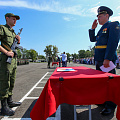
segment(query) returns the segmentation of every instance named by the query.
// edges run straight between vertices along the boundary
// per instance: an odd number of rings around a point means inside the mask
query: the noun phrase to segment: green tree
[[[34,49],[30,49],[29,51],[30,57],[32,60],[33,61],[37,59],[38,54]]]
[[[19,60],[22,56],[22,54],[19,48],[17,51],[17,57]]]
[[[30,58],[30,54],[29,50],[26,50],[25,58],[29,59]]]
[[[48,47],[47,45],[44,51],[47,57],[48,56],[52,56],[52,45],[49,45]]]
[[[22,51],[21,49],[22,53],[22,57],[23,59],[28,58],[30,57],[29,52],[30,51],[24,48]]]
[[[38,55],[38,58],[41,59],[45,59],[45,56],[41,55]]]
[[[78,59],[78,54],[74,53],[73,55],[72,53],[73,60],[76,59]]]
[[[70,53],[66,53],[67,57],[67,60],[70,60],[70,55],[71,57]]]
[[[91,51],[87,50],[85,52],[85,59],[87,57],[91,57]]]
[[[79,50],[78,53],[79,58],[85,58],[86,57],[85,54],[85,50]]]
[[[56,57],[58,52],[58,48],[56,46],[50,45],[48,47],[47,45],[44,51],[46,55],[46,57],[51,57],[55,60]]]
[[[44,52],[45,52],[48,63],[48,67],[50,67],[50,63],[52,60],[52,45],[48,45],[50,46],[46,46],[45,50],[44,48]]]
[[[91,53],[90,57],[94,56],[95,45],[92,49],[92,46],[89,46],[89,49]]]
[[[58,48],[57,47],[53,45],[52,48],[53,46],[52,57],[54,61],[56,61],[56,57],[59,52],[58,53]]]

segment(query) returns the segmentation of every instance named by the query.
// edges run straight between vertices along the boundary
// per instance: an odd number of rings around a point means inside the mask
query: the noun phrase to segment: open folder
[[[58,68],[57,71],[59,72],[64,71],[62,72],[74,71],[76,71],[72,68]]]
[[[109,65],[110,67],[105,68],[103,64],[100,68],[103,72],[108,72],[112,70],[116,67],[112,61],[110,61]]]

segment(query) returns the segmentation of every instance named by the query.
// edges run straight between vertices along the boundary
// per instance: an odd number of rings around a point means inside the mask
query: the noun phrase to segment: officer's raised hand
[[[95,19],[92,25],[92,29],[95,29],[96,28],[98,24],[97,19]]]

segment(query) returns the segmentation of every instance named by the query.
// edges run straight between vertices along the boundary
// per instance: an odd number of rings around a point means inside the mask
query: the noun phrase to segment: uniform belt
[[[100,46],[95,46],[95,48],[107,48],[107,45],[102,45]]]

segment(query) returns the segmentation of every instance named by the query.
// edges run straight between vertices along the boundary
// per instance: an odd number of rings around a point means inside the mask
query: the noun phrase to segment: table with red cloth
[[[120,120],[120,107],[119,109],[120,103],[120,76],[111,73],[107,73],[89,68],[81,66],[79,67],[71,67],[76,71],[62,72],[64,71],[59,72],[56,70],[60,67],[57,67],[56,69],[50,77],[47,82],[41,94],[33,108],[30,114],[30,116],[32,119],[33,120],[45,120],[54,113],[56,112],[57,108],[60,104],[65,103],[73,105],[84,105],[97,104],[101,104],[105,102],[106,101],[112,101],[117,104],[117,119]],[[69,67],[64,67],[67,68],[71,68]]]
[[[55,64],[59,65],[59,62],[52,62],[52,66]]]

